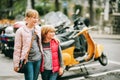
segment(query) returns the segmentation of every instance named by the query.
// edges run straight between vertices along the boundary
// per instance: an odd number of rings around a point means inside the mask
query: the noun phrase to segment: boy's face
[[[55,31],[51,31],[47,33],[46,38],[47,39],[53,39],[55,35]]]

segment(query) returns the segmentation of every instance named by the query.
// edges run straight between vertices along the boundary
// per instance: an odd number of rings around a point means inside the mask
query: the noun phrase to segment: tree
[[[31,0],[31,4],[33,9],[35,8],[35,0]]]
[[[59,5],[59,0],[55,0],[55,11],[59,11],[60,10]]]
[[[89,0],[89,5],[90,5],[89,9],[90,17],[90,25],[94,25],[94,18],[93,5],[93,0]]]
[[[0,19],[4,18],[8,18],[8,17],[12,16],[13,10],[13,0],[3,0],[5,1],[1,0],[0,3],[0,15],[1,15]],[[3,6],[3,4],[4,4],[4,5]]]
[[[118,2],[118,12],[120,12],[120,0]]]

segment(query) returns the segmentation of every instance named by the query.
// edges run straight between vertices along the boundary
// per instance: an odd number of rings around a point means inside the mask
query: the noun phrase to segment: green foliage
[[[67,8],[64,8],[63,11],[65,15],[68,15]]]
[[[44,4],[46,5],[36,5],[35,8],[39,13],[41,16],[42,16],[51,11],[55,9],[54,8],[53,5],[48,5]]]
[[[14,19],[17,15],[24,15],[24,13],[26,9],[26,1],[28,0],[0,0],[0,16],[1,14],[0,19],[6,18],[10,19]]]
[[[99,14],[103,11],[102,8],[96,8],[96,14]]]
[[[44,10],[42,6],[35,6],[35,8],[39,13],[41,16],[44,15]]]
[[[26,0],[20,0],[18,3],[17,0],[15,4],[14,2],[14,11],[15,9],[14,14],[15,15],[19,14],[23,15],[25,15],[21,13],[25,12],[26,8],[26,3],[27,5]]]
[[[103,9],[101,8],[97,8],[95,9],[96,15],[96,19],[99,20],[100,18],[101,12],[103,12]]]

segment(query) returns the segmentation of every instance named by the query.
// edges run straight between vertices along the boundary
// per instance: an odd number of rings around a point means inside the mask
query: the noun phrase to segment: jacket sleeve
[[[14,47],[13,58],[14,67],[18,67],[19,65],[19,64],[21,53],[22,49],[21,51],[22,47],[22,37],[20,29],[19,28],[16,32],[15,37]]]
[[[62,67],[63,69],[64,65],[62,55],[62,53],[60,45],[59,45],[58,49],[58,53],[60,65],[60,67]]]

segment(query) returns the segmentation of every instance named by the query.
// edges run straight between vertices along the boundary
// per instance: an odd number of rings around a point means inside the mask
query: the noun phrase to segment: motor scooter
[[[65,69],[66,70],[70,70],[68,69],[76,65],[84,64],[84,62],[88,62],[93,59],[95,61],[99,60],[97,61],[99,61],[101,65],[106,66],[108,64],[108,60],[106,55],[104,54],[104,50],[103,45],[99,44],[98,44],[93,40],[88,31],[88,30],[94,28],[92,27],[93,28],[89,27],[90,28],[86,27],[81,30],[73,30],[78,32],[75,34],[72,35],[74,36],[69,37],[69,40],[68,37],[63,39],[66,39],[66,42],[65,40],[63,41],[61,40],[62,38],[58,38],[60,39],[61,43],[60,44],[62,49],[62,53]],[[75,44],[76,40],[75,42],[75,38],[81,35],[82,34],[84,36],[87,42],[87,50],[85,54],[86,54],[86,58],[85,56],[82,60],[76,60],[78,59],[74,56]],[[78,57],[80,57],[79,55]]]
[[[83,71],[84,74],[82,75],[86,77],[86,76],[90,74],[89,73],[85,65],[87,64],[91,64],[91,62],[94,62],[99,61],[99,62],[102,66],[106,66],[108,63],[108,59],[104,52],[104,48],[103,45],[96,43],[92,38],[88,31],[90,31],[88,30],[94,28],[92,27],[86,27],[81,30],[73,30],[76,32],[70,35],[73,35],[69,37],[68,35],[67,37],[59,36],[58,38],[60,41],[60,45],[62,50],[62,54],[64,65],[64,74],[67,71],[71,70],[72,67],[78,66],[80,68],[81,72],[80,75]],[[76,39],[74,38],[81,36],[79,35],[83,35],[85,38],[87,42],[87,51],[85,52],[85,56],[81,57],[80,54],[82,53],[76,53],[79,55],[75,56],[76,55],[75,52],[76,46],[75,48]],[[63,74],[62,76],[58,76],[58,80],[63,80],[63,78],[64,78],[71,77],[69,76],[65,74],[65,75]],[[74,74],[75,75],[70,75],[73,76],[78,76]],[[80,58],[79,60],[77,59]]]

